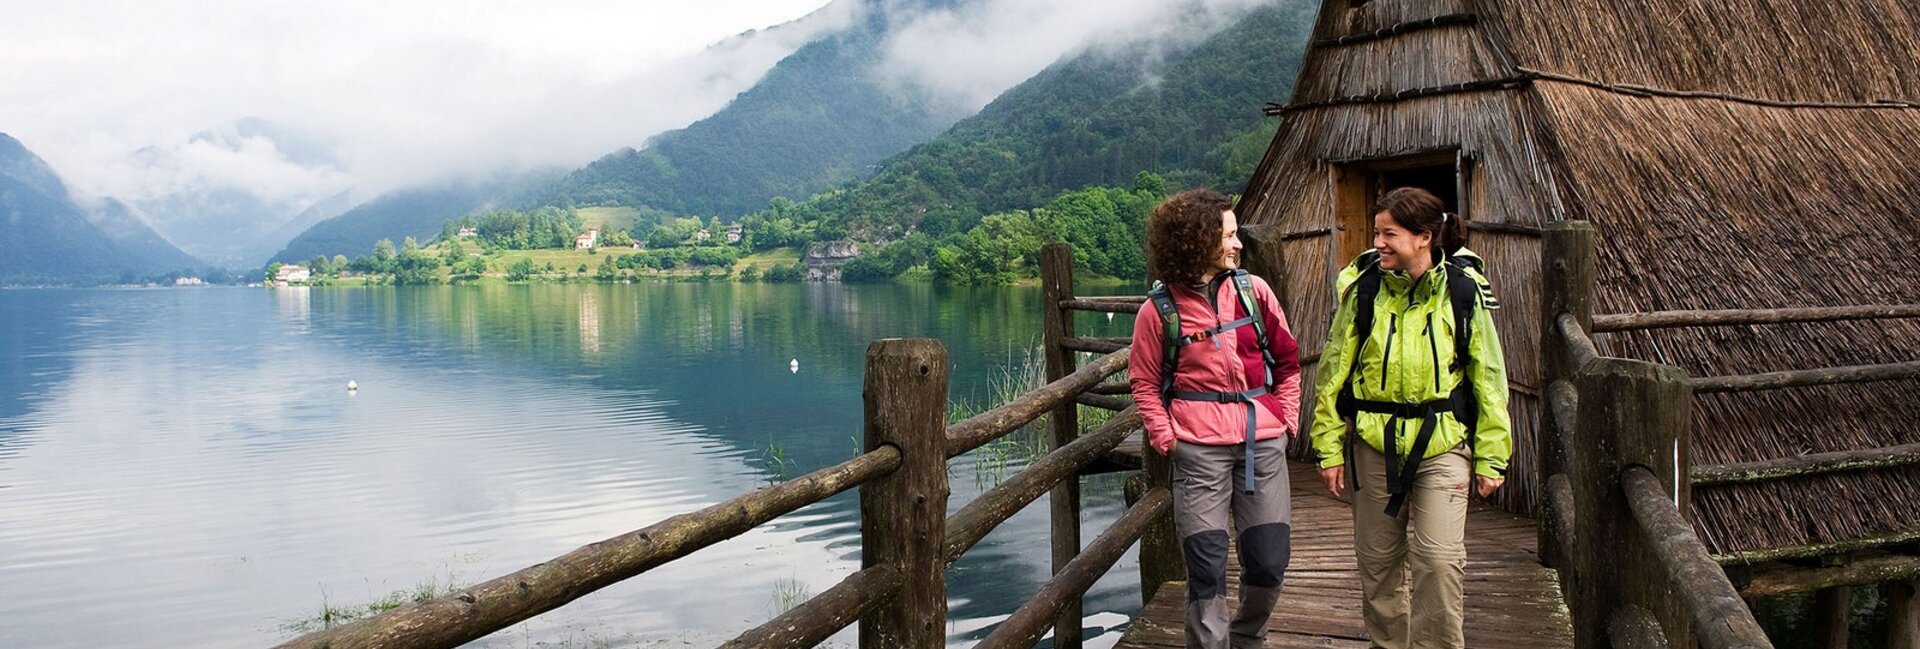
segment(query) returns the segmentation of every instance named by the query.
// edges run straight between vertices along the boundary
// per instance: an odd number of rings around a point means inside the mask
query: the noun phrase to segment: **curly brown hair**
[[[1153,278],[1168,284],[1201,282],[1220,248],[1222,236],[1222,214],[1232,209],[1232,202],[1219,192],[1208,189],[1193,189],[1171,196],[1154,209],[1149,218],[1147,244],[1147,254]]]

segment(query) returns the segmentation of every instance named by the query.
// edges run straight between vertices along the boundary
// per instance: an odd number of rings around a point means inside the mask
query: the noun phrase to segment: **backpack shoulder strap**
[[[1279,365],[1277,359],[1272,355],[1269,335],[1264,322],[1266,315],[1260,305],[1251,282],[1251,275],[1245,269],[1235,269],[1231,275],[1242,308],[1252,320],[1251,325],[1256,335],[1256,341],[1260,351],[1266,371],[1265,387],[1273,388],[1273,369]]]
[[[1355,263],[1359,269],[1359,276],[1350,289],[1355,293],[1354,316],[1351,335],[1355,339],[1351,369],[1336,402],[1336,411],[1344,418],[1352,419],[1357,413],[1357,401],[1353,394],[1353,383],[1358,377],[1364,347],[1373,327],[1375,302],[1380,289],[1382,278],[1377,251],[1369,250],[1356,259]]]
[[[1375,301],[1379,292],[1382,278],[1377,251],[1368,251],[1359,257],[1360,275],[1353,288],[1356,294],[1353,333],[1363,343],[1371,331],[1374,320]]]
[[[1490,310],[1498,307],[1498,303],[1492,299],[1491,289],[1476,277],[1479,273],[1480,264],[1476,258],[1462,256],[1448,257],[1446,285],[1455,321],[1455,358],[1450,370],[1458,371],[1465,367],[1470,355],[1474,309],[1483,307]]]
[[[1172,397],[1173,377],[1178,366],[1179,340],[1181,336],[1181,324],[1177,308],[1173,301],[1170,288],[1157,280],[1147,294],[1159,317],[1163,328],[1162,342],[1161,387],[1163,407],[1169,405]]]

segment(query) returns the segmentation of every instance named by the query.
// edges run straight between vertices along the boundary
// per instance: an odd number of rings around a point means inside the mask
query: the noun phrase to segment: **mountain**
[[[1262,116],[1262,104],[1289,96],[1314,16],[1314,2],[1278,0],[1259,6],[1223,30],[1188,45],[1097,48],[1062,61],[1002,94],[977,114],[958,123],[942,135],[883,162],[874,177],[818,196],[802,209],[842,223],[837,230],[873,238],[892,238],[908,228],[936,235],[967,230],[985,214],[1040,206],[1063,191],[1090,186],[1129,186],[1140,171],[1157,172],[1174,189],[1204,184],[1236,192],[1253,171],[1278,125],[1276,119]]]
[[[204,264],[171,245],[137,218],[121,203],[75,195],[45,162],[12,137],[0,133],[0,284],[93,284],[119,281],[128,282],[199,268]]]
[[[346,189],[345,165],[327,139],[259,118],[245,118],[194,134],[178,143],[145,147],[133,153],[125,165],[135,182],[124,197],[172,242],[207,261],[236,269],[258,265],[306,226],[291,229],[288,225],[326,199]]]
[[[819,37],[776,64],[760,81],[716,113],[684,128],[655,136],[642,149],[621,149],[571,174],[543,201],[550,204],[619,205],[654,208],[681,214],[741,215],[764,208],[773,196],[803,198],[836,184],[864,177],[876,162],[936,135],[969,112],[952,101],[941,101],[917,85],[888,80],[880,67],[885,58],[884,44],[898,23],[919,12],[951,2],[868,2],[862,18],[843,30]]]
[[[316,224],[302,232],[271,257],[271,261],[291,262],[308,260],[314,256],[343,254],[350,257],[367,254],[379,239],[400,240],[409,236],[424,241],[439,234],[443,223],[474,211],[523,203],[525,196],[539,188],[551,186],[565,172],[553,169],[523,173],[504,173],[481,179],[458,180],[392,191]]]

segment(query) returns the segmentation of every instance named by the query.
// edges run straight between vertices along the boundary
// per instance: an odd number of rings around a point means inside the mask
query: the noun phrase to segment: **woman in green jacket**
[[[1365,623],[1375,648],[1463,648],[1461,584],[1465,557],[1464,526],[1470,487],[1484,498],[1502,486],[1511,446],[1504,360],[1489,309],[1497,308],[1476,256],[1465,248],[1466,226],[1431,193],[1417,188],[1400,188],[1389,193],[1374,206],[1374,249],[1358,257],[1338,278],[1339,305],[1321,358],[1311,439],[1320,459],[1321,479],[1337,496],[1351,484],[1357,558],[1362,579]]]

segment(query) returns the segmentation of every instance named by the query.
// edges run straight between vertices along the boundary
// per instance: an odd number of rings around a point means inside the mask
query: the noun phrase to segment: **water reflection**
[[[0,591],[27,595],[0,599],[0,637],[6,646],[259,646],[287,637],[280,625],[315,615],[323,604],[351,606],[434,580],[466,582],[501,574],[595,541],[847,458],[859,446],[861,375],[867,343],[888,336],[938,336],[950,349],[956,399],[984,399],[990,378],[1038,341],[1038,290],[899,286],[643,284],[639,285],[261,290],[0,292],[0,520]],[[849,493],[503,633],[487,644],[518,647],[541,641],[718,642],[775,614],[783,591],[819,592],[858,568],[857,507]],[[1024,511],[949,573],[956,633],[973,636],[1037,589],[1047,572],[1045,507]],[[1133,569],[1123,566],[1095,589],[1088,612],[1136,610]],[[1119,513],[1116,482],[1089,486],[1088,539]],[[955,461],[953,508],[971,500],[980,487],[966,461]],[[1090,316],[1080,326],[1098,336],[1105,321]]]

